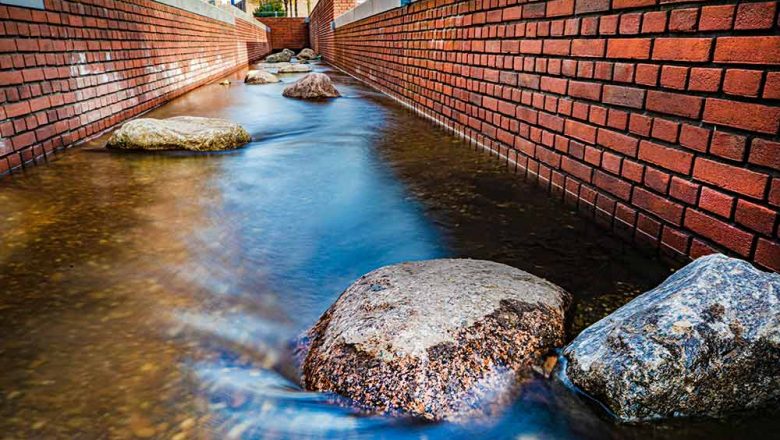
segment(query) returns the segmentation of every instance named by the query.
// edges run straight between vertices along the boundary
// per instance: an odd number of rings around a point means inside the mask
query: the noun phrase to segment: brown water
[[[301,391],[291,353],[291,342],[313,323],[351,281],[376,267],[401,261],[447,256],[495,259],[549,279],[575,294],[572,334],[667,277],[670,268],[610,236],[511,173],[496,159],[476,150],[346,76],[330,71],[345,98],[319,103],[292,101],[279,96],[283,84],[245,87],[236,73],[233,86],[206,85],[150,113],[152,117],[187,115],[225,117],[244,124],[254,141],[237,152],[207,155],[107,153],[103,148],[107,135],[62,155],[49,163],[0,180],[0,438],[384,438],[726,438],[764,434],[780,426],[770,415],[731,418],[723,421],[684,421],[640,427],[618,427],[601,411],[555,381],[536,380],[501,418],[472,424],[428,424],[357,413],[336,396]]]

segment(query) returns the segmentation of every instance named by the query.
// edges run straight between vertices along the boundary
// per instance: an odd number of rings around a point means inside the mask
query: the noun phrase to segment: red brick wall
[[[69,146],[247,64],[269,52],[266,34],[260,28],[238,19],[234,25],[163,5],[149,0],[83,0],[79,1],[45,0],[45,11],[0,5],[0,147],[0,175],[43,158],[57,149]]]
[[[296,51],[309,46],[308,42],[309,38],[308,31],[308,26],[305,18],[289,17],[282,17],[276,18],[268,17],[259,18],[257,20],[270,27],[271,46],[273,50],[280,50],[284,48],[288,48]]]
[[[694,257],[719,249],[765,266],[780,271],[779,219],[780,193],[780,39],[778,32],[778,2],[718,1],[716,5],[708,2],[657,0],[556,0],[527,3],[510,0],[424,0],[326,32],[312,14],[312,38],[327,60],[459,133],[464,133],[516,165],[516,170],[590,218],[642,244],[679,257]],[[328,14],[315,10],[318,19]]]
[[[319,0],[314,9],[310,15],[309,30],[309,39],[313,50],[319,54],[326,60],[330,60],[334,59],[334,32],[331,26],[333,19],[352,8],[356,5],[356,0]]]

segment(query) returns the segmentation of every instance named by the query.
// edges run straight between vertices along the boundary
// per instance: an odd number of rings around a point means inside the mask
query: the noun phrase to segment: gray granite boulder
[[[127,122],[112,134],[106,146],[110,149],[127,150],[147,150],[151,151],[170,150],[217,151],[235,149],[249,142],[251,138],[248,132],[238,124],[223,119],[183,116],[164,119],[140,118]]]
[[[261,69],[259,70],[252,70],[248,71],[244,81],[247,84],[263,84],[276,83],[281,82],[279,78],[273,74],[265,70]]]
[[[620,420],[631,422],[678,416],[719,416],[732,411],[765,406],[780,399],[780,275],[759,271],[747,262],[720,255],[711,255],[700,258],[678,271],[656,288],[641,295],[585,330],[563,352],[568,361],[566,373],[573,384],[611,409]]]
[[[300,60],[304,60],[313,59],[317,57],[317,55],[312,49],[308,48],[305,48],[300,51],[296,57]]]
[[[409,414],[435,420],[456,419],[498,411],[515,397],[519,382],[532,366],[541,365],[543,355],[564,342],[564,314],[570,296],[560,288],[542,279],[512,267],[489,261],[458,259],[441,259],[386,266],[363,276],[347,289],[309,332],[309,348],[303,363],[304,385],[310,390],[335,392],[351,399],[360,405],[375,411]]]
[[[339,97],[340,93],[333,85],[330,79],[327,75],[320,73],[309,73],[298,81],[286,87],[283,91],[283,96],[287,97],[303,99],[313,99],[332,98]]]
[[[292,50],[287,49],[283,49],[282,51],[269,55],[265,59],[265,63],[270,63],[289,62],[295,54]]]
[[[302,64],[291,64],[286,66],[278,68],[277,74],[301,73],[307,73],[312,71],[312,67],[310,65]]]

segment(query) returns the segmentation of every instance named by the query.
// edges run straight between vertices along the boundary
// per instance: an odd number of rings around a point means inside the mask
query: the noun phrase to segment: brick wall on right
[[[596,221],[641,244],[684,259],[720,250],[780,272],[780,138],[780,42],[778,2],[634,0],[471,1],[423,0],[330,31],[328,21],[334,14],[315,10],[310,29],[312,41],[328,61],[456,131],[475,139],[502,158],[518,163],[515,170]],[[334,4],[329,0],[321,2],[318,8]]]

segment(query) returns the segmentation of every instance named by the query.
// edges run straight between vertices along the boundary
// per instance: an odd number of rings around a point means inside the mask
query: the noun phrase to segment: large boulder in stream
[[[317,55],[315,51],[309,48],[304,48],[298,53],[296,57],[300,60],[306,60],[313,59],[317,57]]]
[[[252,138],[247,131],[238,124],[224,119],[184,116],[163,119],[142,118],[129,121],[113,133],[107,144],[107,148],[122,150],[147,150],[151,151],[170,150],[211,151],[231,150],[239,147],[249,142]]]
[[[278,74],[301,73],[307,73],[312,71],[312,66],[304,64],[297,63],[299,64],[292,64],[279,68],[277,72]]]
[[[276,83],[280,82],[280,79],[272,73],[269,72],[263,69],[258,70],[252,70],[248,71],[244,81],[247,84],[265,84]]]
[[[267,56],[264,61],[267,63],[289,62],[295,54],[293,51],[286,48],[281,51]]]
[[[309,348],[303,367],[305,387],[311,390],[335,392],[351,399],[362,406],[375,411],[407,414],[437,420],[489,414],[499,410],[515,397],[521,378],[553,348],[562,344],[564,336],[564,313],[569,301],[569,294],[553,284],[520,270],[495,262],[461,259],[440,259],[387,266],[368,273],[352,284],[326,312],[309,332]]]
[[[287,87],[283,91],[283,96],[287,97],[303,99],[318,99],[339,97],[340,93],[336,89],[327,75],[320,73],[310,73]]]
[[[728,412],[764,406],[780,400],[780,275],[762,272],[744,261],[720,255],[701,257],[677,272],[656,288],[641,295],[585,330],[563,351],[568,363],[566,373],[573,384],[611,409],[620,420],[632,422],[678,416],[720,416]]]

